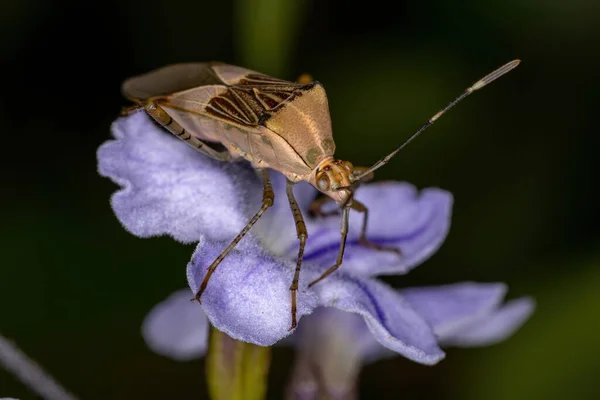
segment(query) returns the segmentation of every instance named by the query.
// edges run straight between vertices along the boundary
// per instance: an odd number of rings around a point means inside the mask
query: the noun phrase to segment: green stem
[[[270,348],[258,346],[251,344],[234,340],[226,334],[211,327],[211,330],[207,360],[207,371],[208,387],[211,399],[216,400],[260,400],[265,398],[267,389],[267,377],[270,364]]]

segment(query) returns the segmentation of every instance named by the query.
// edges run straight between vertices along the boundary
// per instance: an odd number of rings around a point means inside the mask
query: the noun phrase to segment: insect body
[[[327,196],[314,202],[312,209],[319,213],[321,204],[327,200],[334,200],[342,209],[341,238],[337,261],[308,287],[313,285],[332,273],[342,264],[348,228],[349,210],[354,209],[364,214],[360,240],[362,245],[382,250],[400,253],[398,249],[381,247],[365,238],[369,210],[352,196],[359,183],[372,177],[374,171],[384,165],[406,145],[460,100],[519,65],[519,60],[514,60],[484,77],[466,90],[463,94],[431,118],[399,147],[369,168],[354,167],[351,162],[334,159],[335,144],[333,140],[327,97],[323,86],[318,82],[303,84],[281,80],[239,67],[218,63],[197,63],[172,65],[126,80],[122,88],[123,94],[137,104],[134,108],[144,108],[149,115],[170,132],[208,156],[223,161],[245,158],[259,171],[264,183],[262,206],[243,229],[211,264],[195,297],[199,302],[213,272],[219,264],[274,202],[274,194],[267,173],[267,167],[278,171],[287,177],[286,192],[296,226],[299,248],[295,272],[291,286],[291,329],[296,327],[296,297],[304,248],[308,235],[301,211],[294,197],[293,185],[300,181],[307,181]],[[217,149],[220,144],[225,150]]]

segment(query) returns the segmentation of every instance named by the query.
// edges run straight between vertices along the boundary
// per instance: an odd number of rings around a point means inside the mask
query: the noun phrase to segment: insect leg
[[[199,302],[202,295],[206,288],[212,274],[213,274],[217,267],[230,252],[252,227],[267,209],[273,205],[274,201],[274,192],[266,169],[261,169],[260,172],[263,183],[263,194],[262,205],[258,212],[254,215],[243,229],[210,265],[207,270],[206,274],[194,299]]]
[[[357,200],[353,200],[353,202],[350,207],[355,210],[359,212],[363,213],[363,222],[360,236],[359,241],[360,245],[378,250],[394,252],[399,255],[401,254],[401,250],[397,248],[383,246],[368,240],[366,236],[367,227],[369,210],[366,206]]]
[[[144,108],[149,115],[162,126],[174,135],[207,156],[220,161],[231,161],[231,155],[228,151],[218,152],[194,136],[173,119],[161,106],[152,101],[148,101],[144,104]]]
[[[295,222],[296,229],[299,242],[299,248],[296,267],[293,280],[290,287],[291,297],[291,308],[292,322],[289,330],[294,329],[297,325],[296,314],[297,308],[296,303],[296,297],[298,289],[298,284],[301,267],[305,245],[308,235],[306,227],[300,208],[295,199],[293,192],[293,185],[295,184],[287,179],[286,186],[286,191],[289,203]]]
[[[310,210],[313,215],[320,217],[326,217],[335,215],[339,214],[339,210],[337,210],[337,209],[333,211],[327,212],[322,211],[322,206],[326,203],[330,201],[334,201],[330,198],[331,197],[325,196],[318,198],[311,203]]]
[[[141,108],[139,104],[135,104],[127,107],[123,107],[121,111],[120,112],[120,116],[124,117],[128,116],[136,111],[141,109]]]
[[[341,232],[341,238],[339,250],[336,262],[334,265],[327,270],[318,278],[309,284],[308,287],[311,287],[328,276],[332,273],[339,268],[343,261],[344,252],[345,248],[348,229],[348,223],[350,207],[347,206],[342,209],[342,218],[340,234]]]

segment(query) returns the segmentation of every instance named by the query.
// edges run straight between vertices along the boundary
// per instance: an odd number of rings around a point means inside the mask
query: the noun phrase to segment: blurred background
[[[439,186],[455,195],[453,225],[446,243],[435,256],[407,276],[386,279],[396,287],[474,280],[508,282],[510,298],[531,294],[539,305],[532,319],[509,341],[484,349],[449,349],[447,358],[436,367],[425,367],[398,357],[364,367],[359,388],[362,398],[441,399],[600,399],[600,219],[598,175],[600,164],[596,116],[600,83],[600,2],[589,0],[564,2],[505,0],[448,2],[444,0],[352,3],[340,0],[102,1],[3,0],[0,5],[0,108],[2,181],[0,216],[0,332],[15,341],[69,389],[84,399],[207,399],[203,360],[179,364],[149,352],[139,333],[144,313],[174,290],[186,286],[184,268],[193,248],[165,238],[143,240],[126,233],[110,210],[109,197],[117,186],[96,174],[96,148],[110,136],[109,126],[126,102],[119,93],[123,79],[170,63],[215,60],[241,65],[290,80],[307,71],[324,84],[328,92],[338,157],[368,166],[411,134],[418,126],[475,80],[513,58],[523,59],[522,66],[457,107],[377,174],[378,179],[408,180],[420,187]],[[288,348],[274,348],[269,393],[270,399],[280,399],[294,353]],[[34,394],[2,369],[0,373],[0,395],[34,400]]]

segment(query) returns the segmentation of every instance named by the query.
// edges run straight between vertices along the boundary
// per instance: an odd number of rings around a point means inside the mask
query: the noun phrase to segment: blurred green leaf
[[[13,0],[3,0],[0,6],[0,32],[2,39],[0,42],[0,60],[8,59],[12,55],[11,52],[29,38],[29,34],[34,31],[40,19],[43,15],[43,11],[49,3],[44,1],[21,0],[17,1]]]
[[[289,70],[289,66],[294,49],[299,26],[304,14],[303,10],[308,1],[293,0],[289,1],[271,0],[237,0],[235,9],[236,15],[234,29],[237,46],[238,54],[246,67],[265,73],[279,77],[284,77]]]

